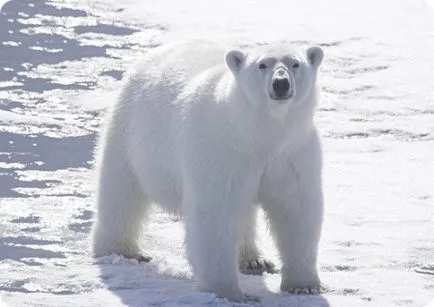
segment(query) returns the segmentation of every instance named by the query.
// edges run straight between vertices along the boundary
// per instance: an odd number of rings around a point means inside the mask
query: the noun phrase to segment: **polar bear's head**
[[[255,104],[284,105],[292,105],[303,103],[316,89],[315,85],[316,81],[317,71],[323,59],[323,52],[320,47],[314,46],[302,52],[281,47],[268,48],[260,51],[249,53],[238,50],[232,50],[226,53],[225,59],[227,65],[235,77],[238,86],[240,86],[250,101]]]

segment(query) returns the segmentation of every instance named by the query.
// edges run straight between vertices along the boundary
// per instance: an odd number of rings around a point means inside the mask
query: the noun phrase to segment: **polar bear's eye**
[[[295,69],[300,67],[300,64],[296,62],[296,63],[293,64],[292,67],[293,68]]]
[[[259,69],[266,69],[267,67],[267,65],[263,63],[262,62],[259,66]]]

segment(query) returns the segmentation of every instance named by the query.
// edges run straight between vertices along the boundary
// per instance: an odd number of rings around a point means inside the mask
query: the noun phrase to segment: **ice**
[[[180,2],[165,0],[65,0],[12,0],[2,7],[0,17],[0,196],[0,305],[19,306],[348,306],[434,306],[434,64],[434,2],[430,0],[362,1],[228,0],[212,1],[184,0]],[[319,295],[301,296],[279,293],[280,276],[271,274],[261,276],[240,276],[241,288],[249,298],[242,304],[233,304],[210,293],[195,292],[192,274],[184,253],[182,221],[155,209],[155,215],[141,241],[142,246],[154,259],[148,264],[114,255],[96,259],[91,258],[90,233],[94,217],[94,174],[92,152],[107,108],[116,99],[125,71],[148,50],[164,43],[187,38],[208,38],[247,48],[276,41],[289,41],[302,46],[317,44],[325,50],[325,60],[321,70],[324,95],[315,119],[323,137],[324,163],[325,221],[319,256],[320,275],[327,289]],[[280,263],[261,212],[259,241],[266,257]]]

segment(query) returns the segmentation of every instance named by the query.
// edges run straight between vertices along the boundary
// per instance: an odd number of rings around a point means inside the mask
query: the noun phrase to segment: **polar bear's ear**
[[[309,62],[309,64],[316,68],[319,67],[322,62],[324,54],[323,50],[320,47],[316,46],[312,46],[314,47],[310,47],[307,51],[307,58]]]
[[[241,51],[237,50],[232,50],[228,52],[227,52],[225,56],[226,65],[227,65],[234,75],[236,75],[239,71],[241,67],[245,57],[243,53]]]

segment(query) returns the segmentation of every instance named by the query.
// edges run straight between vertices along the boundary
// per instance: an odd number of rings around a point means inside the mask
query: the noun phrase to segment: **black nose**
[[[289,81],[287,78],[276,78],[273,82],[272,87],[273,85],[273,90],[274,90],[276,95],[279,96],[284,96],[288,91],[290,86]]]

